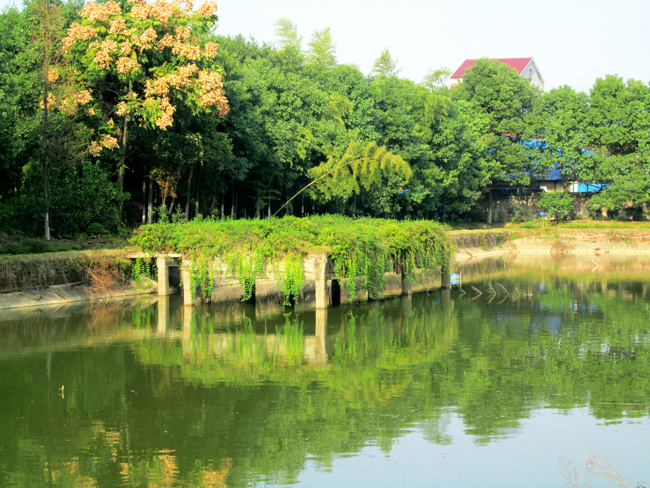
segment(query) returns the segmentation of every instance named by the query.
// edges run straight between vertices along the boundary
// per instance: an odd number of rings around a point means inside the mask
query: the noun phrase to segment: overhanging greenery
[[[454,246],[442,225],[429,221],[398,221],[382,219],[355,219],[338,216],[320,216],[308,218],[285,217],[281,219],[247,220],[195,220],[188,223],[156,224],[139,227],[131,242],[149,253],[179,253],[194,263],[192,285],[201,284],[205,299],[210,297],[215,271],[209,264],[218,258],[226,267],[226,272],[235,272],[246,289],[245,300],[251,296],[254,279],[265,276],[265,269],[271,264],[280,275],[286,297],[298,295],[302,285],[302,261],[308,253],[327,251],[339,278],[348,278],[347,285],[352,296],[356,295],[356,277],[372,297],[379,297],[384,284],[384,273],[400,267],[407,275],[415,268],[434,268],[449,260]]]

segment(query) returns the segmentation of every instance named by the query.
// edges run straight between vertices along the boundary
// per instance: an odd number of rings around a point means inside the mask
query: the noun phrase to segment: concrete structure
[[[359,282],[356,288],[360,290],[354,298],[350,296],[345,285],[347,280],[336,275],[333,264],[326,252],[308,254],[303,261],[303,295],[295,305],[309,304],[317,309],[324,309],[337,304],[353,301],[366,301],[370,298]],[[450,288],[450,263],[444,263],[440,270],[415,270],[410,277],[406,278],[402,269],[398,267],[395,272],[385,273],[385,286],[380,295],[381,297],[407,295],[415,292],[443,288]],[[158,295],[165,296],[171,294],[172,290],[169,284],[169,268],[181,265],[184,305],[191,306],[200,302],[200,289],[190,286],[193,262],[178,255],[167,254],[155,256],[158,269]],[[230,302],[242,300],[246,292],[236,276],[228,273],[226,265],[217,260],[212,263],[213,270],[217,271],[211,296],[212,302]],[[282,269],[268,265],[263,278],[255,279],[254,290],[255,302],[269,300],[279,302],[284,302],[284,295],[280,288]],[[131,257],[144,258],[144,254],[140,253]]]
[[[507,65],[516,70],[519,75],[524,78],[530,79],[532,84],[543,90],[544,88],[544,81],[532,57],[526,58],[492,58],[491,61],[497,61]],[[466,59],[456,71],[451,76],[451,80],[452,86],[462,83],[462,79],[468,69],[472,67],[476,64],[476,59]]]

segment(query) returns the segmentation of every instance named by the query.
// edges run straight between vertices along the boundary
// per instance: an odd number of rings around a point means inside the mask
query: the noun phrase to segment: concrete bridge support
[[[327,284],[336,282],[337,286],[341,280],[335,274],[327,252],[306,255],[304,262],[304,280],[307,284],[313,280],[314,284],[314,304],[316,309],[324,309],[341,302],[332,297],[335,288],[340,295],[343,302],[349,301],[349,297],[344,297],[343,286],[339,287]],[[432,281],[437,278],[436,270],[414,270],[412,280],[407,276],[402,266],[398,265],[393,273],[389,273],[393,282],[387,283],[386,296],[393,296],[400,295],[400,280],[401,282],[401,295],[410,295],[415,291],[420,291],[436,289],[438,285]],[[191,287],[191,278],[193,262],[182,258],[181,275],[184,296],[183,303],[187,306],[191,306],[200,302],[200,287]],[[169,266],[174,265],[173,258],[159,257],[157,258],[158,266],[158,294],[163,296],[171,293],[169,282]],[[228,276],[217,281],[216,290],[230,290],[221,297],[230,295],[226,300],[236,300],[239,295],[241,286],[238,282],[236,276]],[[450,261],[446,261],[441,266],[440,289],[451,289],[451,270]],[[263,280],[258,280],[267,290],[279,278],[272,274]],[[368,300],[367,292],[360,288],[360,279],[356,300]]]

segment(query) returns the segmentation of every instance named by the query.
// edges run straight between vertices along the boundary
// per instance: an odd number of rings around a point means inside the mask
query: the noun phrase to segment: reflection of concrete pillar
[[[165,335],[169,325],[170,317],[170,300],[169,296],[159,296],[157,306],[158,310],[158,316],[157,333],[160,335]]]
[[[188,260],[182,259],[182,279],[184,302],[183,300],[184,305],[190,306],[194,305],[195,299],[195,291],[191,285],[191,276],[192,262]]]
[[[158,255],[157,260],[158,288],[158,295],[165,296],[171,294],[171,289],[169,285],[169,268],[167,258]]]
[[[451,307],[451,292],[449,288],[446,288],[441,290],[441,304],[442,310],[447,312],[450,311]]]
[[[408,295],[401,298],[401,302],[402,316],[405,320],[411,315],[412,311],[412,302],[413,298],[411,293]]]
[[[319,364],[326,364],[328,358],[326,348],[327,319],[327,309],[317,309],[315,313],[315,317],[316,349]]]
[[[182,340],[182,344],[183,352],[184,356],[188,356],[191,351],[191,326],[193,310],[191,307],[183,307],[183,319]]]

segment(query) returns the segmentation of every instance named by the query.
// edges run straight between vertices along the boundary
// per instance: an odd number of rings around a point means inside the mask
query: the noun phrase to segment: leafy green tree
[[[307,58],[309,63],[313,64],[316,68],[320,70],[333,68],[336,64],[335,46],[332,39],[330,29],[329,27],[321,31],[315,31],[309,43],[308,44],[310,48],[307,53]]]
[[[293,21],[282,17],[275,22],[275,32],[279,39],[280,46],[283,48],[294,47],[300,50],[301,48],[302,37],[298,35],[297,26]]]
[[[519,76],[516,71],[505,64],[481,58],[465,75],[461,84],[451,92],[455,99],[469,101],[478,112],[486,115],[488,123],[487,129],[489,146],[496,164],[494,176],[517,175],[521,176],[525,159],[507,158],[513,153],[521,154],[514,145],[524,136],[528,116],[532,110],[535,97],[535,92],[528,80]]]
[[[421,192],[422,208],[426,212],[423,216],[435,215],[443,221],[454,220],[468,212],[481,195],[489,179],[488,167],[481,139],[485,126],[485,119],[476,115],[467,102],[455,101],[440,93],[427,94],[427,103],[422,122],[428,129],[428,142],[431,154],[426,163],[420,165],[414,170],[415,174],[414,180],[420,181],[420,186],[412,185],[415,190]],[[417,192],[413,197],[420,196]]]
[[[359,194],[362,189],[369,190],[374,187],[383,185],[386,180],[396,176],[404,184],[408,181],[412,174],[411,168],[401,157],[388,151],[385,146],[379,147],[373,142],[364,145],[353,141],[341,157],[332,157],[325,163],[313,168],[309,173],[321,195],[326,201],[336,197],[346,199],[355,194]],[[312,193],[317,197],[317,193]]]
[[[434,70],[430,70],[421,83],[431,91],[439,90],[446,87],[446,85],[450,78],[452,71],[446,67],[442,67]]]
[[[162,0],[149,4],[139,0],[132,0],[129,9],[112,0],[102,3],[88,2],[80,12],[83,22],[72,24],[63,43],[71,61],[77,70],[79,82],[87,86],[97,108],[102,111],[103,119],[99,137],[91,142],[90,151],[96,157],[105,149],[119,149],[117,169],[119,187],[123,186],[130,122],[165,131],[174,124],[174,114],[179,104],[185,104],[197,112],[213,112],[222,117],[230,110],[223,91],[220,68],[213,62],[218,50],[215,42],[203,42],[196,36],[216,22],[216,2],[206,1],[194,12],[189,3],[184,6]]]
[[[531,117],[528,138],[540,142],[538,146],[538,153],[533,155],[538,161],[538,175],[543,176],[552,168],[558,169],[562,178],[564,190],[568,190],[568,185],[572,182],[578,181],[585,182],[593,182],[595,178],[594,172],[597,159],[592,151],[588,150],[587,130],[588,126],[589,100],[587,95],[582,92],[576,92],[570,87],[566,85],[545,93],[537,100]]]
[[[394,59],[391,55],[388,48],[385,48],[381,53],[380,57],[376,60],[374,64],[372,69],[371,74],[382,76],[396,76],[401,70],[397,68],[397,59]]]
[[[535,163],[522,143],[527,127],[529,115],[532,111],[537,93],[528,80],[519,76],[517,72],[505,64],[485,59],[479,59],[473,67],[467,70],[462,83],[451,91],[453,99],[469,101],[476,111],[486,117],[487,123],[484,141],[491,182],[497,180],[516,187],[530,185],[530,175]],[[491,222],[492,196],[491,190],[487,222]]]
[[[590,93],[587,134],[590,146],[598,152],[596,175],[597,180],[610,185],[601,195],[595,195],[592,204],[593,209],[606,209],[617,211],[627,208],[639,208],[648,201],[650,161],[650,147],[647,135],[650,131],[650,88],[644,83],[634,80],[623,81],[621,77],[608,75],[604,78],[597,79]]]
[[[590,200],[590,208],[595,211],[612,211],[617,214],[620,210],[631,209],[636,209],[642,207],[650,201],[650,176],[642,170],[638,168],[632,168],[625,173],[615,177],[609,186],[601,192],[593,196]]]
[[[556,226],[559,220],[569,216],[573,209],[572,198],[570,194],[564,192],[557,191],[545,193],[539,201],[538,206],[545,210],[548,214],[554,218]]]

